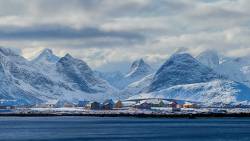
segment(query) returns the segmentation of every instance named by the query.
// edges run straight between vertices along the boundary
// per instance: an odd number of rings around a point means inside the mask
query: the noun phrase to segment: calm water
[[[119,118],[85,117],[13,117],[0,117],[0,141],[27,141],[31,140],[42,141],[64,141],[101,140],[173,140],[181,140],[196,141],[205,140],[209,141],[213,140],[224,141],[234,140],[249,141],[250,139],[250,119],[243,118],[241,119],[237,118],[227,119],[154,119],[148,118],[144,119],[140,118]]]

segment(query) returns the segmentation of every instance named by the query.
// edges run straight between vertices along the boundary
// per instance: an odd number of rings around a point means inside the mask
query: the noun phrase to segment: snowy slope
[[[135,60],[131,65],[130,70],[126,75],[125,73],[124,77],[120,80],[115,81],[121,86],[118,87],[122,89],[126,89],[126,87],[132,83],[133,83],[140,80],[141,79],[148,75],[153,73],[153,69],[142,59],[138,59],[140,60]]]
[[[154,73],[151,67],[141,59],[133,62],[129,73],[125,75],[118,73],[113,73],[107,74],[94,72],[87,63],[68,54],[61,58],[57,57],[51,50],[46,49],[37,57],[33,60],[29,61],[8,48],[0,48],[0,100],[16,100],[18,104],[34,104],[53,99],[57,99],[67,101],[89,100],[102,102],[106,99],[119,99],[149,97],[155,97],[174,98],[182,100],[199,101],[209,103],[221,102],[226,103],[248,103],[250,99],[250,92],[249,88],[243,84],[250,86],[250,57],[243,57],[235,59],[228,59],[218,64],[218,56],[210,52],[202,54],[196,59],[187,53],[179,52],[173,55]],[[113,86],[123,89],[119,91]],[[107,81],[114,85],[111,86]]]
[[[0,78],[1,76],[0,83],[0,98],[3,99],[8,99],[12,100],[19,99],[20,104],[26,104],[34,102],[32,101],[38,102],[42,101],[35,95],[35,93],[34,89],[26,90],[26,88],[28,88],[23,85],[24,81],[28,82],[32,76],[37,75],[39,78],[40,74],[38,73],[33,73],[34,75],[28,75],[29,71],[33,71],[32,67],[28,66],[29,62],[24,59],[24,58],[20,56],[10,49],[0,47]],[[20,80],[18,79],[22,77],[26,77],[26,80]],[[38,82],[37,80],[34,84],[34,87],[36,87]],[[33,83],[32,80],[31,83]]]
[[[134,82],[130,84],[124,89],[120,92],[121,97],[124,99],[126,99],[130,97],[140,93],[144,91],[151,83],[153,79],[154,74],[151,74],[143,78],[138,81]]]
[[[198,60],[209,67],[214,69],[217,73],[227,77],[232,80],[242,83],[250,87],[250,57],[248,56],[234,58],[219,56],[218,55],[215,51],[208,50],[208,51],[203,52],[195,58]]]
[[[47,49],[47,48],[45,49],[36,57],[32,60],[31,61],[32,65],[33,65],[44,72],[46,72],[46,74],[52,76],[50,77],[56,78],[57,73],[55,69],[56,69],[56,62],[59,61],[60,58],[53,53],[51,49]]]
[[[199,83],[192,84],[178,85],[174,86],[164,89],[161,90],[148,93],[141,93],[141,94],[130,97],[129,99],[134,99],[155,98],[159,98],[174,99],[192,101],[203,102],[209,105],[216,103],[235,104],[239,103],[246,104],[250,104],[250,89],[244,85],[241,84],[233,81],[227,80],[212,80],[214,81]]]
[[[97,72],[96,71],[97,75],[106,80],[113,86],[121,90],[125,89],[127,86],[134,82],[138,81],[144,77],[148,75],[153,73],[153,69],[151,68],[149,64],[148,64],[142,59],[137,59],[139,60],[135,60],[131,65],[130,69],[128,73],[124,75],[119,72],[105,73]]]
[[[146,76],[147,75],[152,73],[153,71],[153,69],[146,63],[145,62],[143,59],[139,59],[139,60],[134,61],[131,66],[130,69],[129,73],[124,77],[127,79],[139,79]]]
[[[59,60],[56,64],[57,70],[67,83],[70,84],[72,89],[76,89],[89,93],[95,93],[100,92],[111,91],[115,89],[106,82],[107,81],[100,79],[102,78],[98,78],[87,64],[83,61],[72,57],[71,55],[67,54]]]
[[[246,103],[250,102],[250,88],[240,83],[229,80],[225,77],[218,74],[210,68],[202,64],[190,55],[186,53],[176,53],[167,60],[160,68],[153,77],[150,82],[145,81],[146,85],[148,85],[148,88],[144,88],[139,94],[132,96],[128,99],[153,98],[164,98],[203,102],[210,104],[219,102],[220,103],[237,103],[241,102],[246,104]],[[129,90],[136,92],[138,92],[137,88],[141,89],[136,85]],[[138,83],[144,83],[139,81]]]
[[[118,71],[112,72],[104,72],[94,71],[94,72],[96,76],[101,78],[109,82],[110,84],[111,85],[116,88],[119,89],[123,89],[124,87],[124,86],[128,85],[124,78],[124,74],[122,74],[122,73]]]
[[[178,53],[173,55],[158,69],[149,87],[148,91],[152,91],[159,90],[163,88],[165,88],[176,85],[187,84],[197,83],[210,81],[217,78],[220,78],[220,76],[216,74],[213,70],[202,64],[190,55],[186,53]]]
[[[212,50],[207,50],[203,52],[196,57],[196,59],[202,63],[203,64],[211,68],[213,68],[217,67],[220,63],[220,59],[216,51]]]
[[[248,56],[244,56],[246,57],[242,57],[231,59],[229,59],[225,61],[215,68],[214,68],[216,72],[217,72],[226,76],[230,79],[235,81],[240,82],[250,87],[250,57]]]
[[[32,60],[33,63],[38,64],[53,64],[57,62],[60,58],[58,56],[54,55],[51,49],[47,49],[47,48],[43,50],[37,57]]]
[[[69,55],[67,55],[56,62],[53,69],[46,71],[45,67],[47,63],[42,66],[26,60],[25,58],[16,54],[11,50],[6,48],[0,48],[0,99],[12,100],[16,100],[23,104],[33,104],[45,101],[52,99],[58,99],[71,101],[80,99],[103,100],[107,98],[118,98],[114,95],[116,94],[116,89],[109,85],[106,81],[94,76],[91,69],[82,61],[74,58]]]

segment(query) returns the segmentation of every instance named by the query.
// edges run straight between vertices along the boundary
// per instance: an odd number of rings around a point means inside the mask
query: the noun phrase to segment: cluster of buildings
[[[184,101],[169,99],[152,98],[150,99],[144,99],[136,100],[132,100],[130,101],[134,101],[137,103],[132,107],[140,109],[159,109],[166,110],[166,109],[174,111],[180,111],[181,108],[197,108],[199,107],[197,103]]]
[[[69,101],[51,100],[47,101],[47,102],[36,105],[31,106],[31,107],[36,108],[73,108],[77,107],[79,108],[83,108],[87,110],[119,110],[123,109],[125,110],[130,108],[139,109],[153,109],[151,110],[161,109],[163,110],[168,108],[172,110],[173,111],[177,111],[181,109],[182,108],[197,108],[199,107],[197,103],[190,102],[177,100],[169,99],[152,98],[150,99],[138,99],[128,100],[120,101],[122,100],[114,101],[112,99],[108,99],[102,102],[92,101],[78,101],[77,103],[67,102]],[[3,109],[10,109],[21,108],[18,106],[17,108],[15,105],[15,101],[12,101],[0,100],[0,110]],[[30,108],[30,106],[29,106],[25,108]]]
[[[67,108],[80,107],[91,110],[111,110],[115,108],[122,108],[123,106],[121,101],[117,101],[115,102],[111,99],[107,99],[102,103],[95,101],[78,101],[78,103],[75,103],[64,101],[51,100],[46,102],[35,106],[35,107],[42,108],[63,108],[61,107]]]
[[[55,100],[51,100],[45,103],[38,105],[36,105],[36,107],[43,108],[59,108],[64,107],[68,108],[79,107],[83,108],[87,110],[116,110],[133,108],[138,109],[162,109],[167,108],[172,110],[173,111],[177,111],[181,109],[182,108],[197,108],[199,107],[197,103],[188,102],[175,100],[170,100],[157,98],[153,98],[151,99],[139,99],[120,101],[121,100],[115,101],[111,100],[113,99],[108,99],[102,102],[92,101],[80,101],[77,103],[72,103],[64,101],[65,102]]]

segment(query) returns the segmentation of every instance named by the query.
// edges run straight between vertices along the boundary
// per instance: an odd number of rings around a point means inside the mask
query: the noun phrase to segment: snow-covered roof
[[[50,105],[54,105],[58,103],[58,100],[49,100],[44,104]]]
[[[125,106],[131,106],[136,104],[136,102],[132,101],[124,101],[126,102],[122,102],[123,106],[127,107]]]

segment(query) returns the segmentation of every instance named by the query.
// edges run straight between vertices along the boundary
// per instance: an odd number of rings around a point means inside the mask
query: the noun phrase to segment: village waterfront
[[[141,99],[121,101],[113,101],[112,99],[108,99],[101,103],[94,101],[79,101],[76,103],[71,103],[64,101],[51,100],[45,103],[29,106],[19,106],[11,105],[11,101],[7,102],[0,101],[0,116],[91,116],[114,117],[158,117],[177,118],[181,118],[212,117],[250,117],[250,108],[244,105],[223,105],[219,103],[213,104],[215,106],[207,106],[207,104],[188,101],[184,101],[171,99],[165,99],[153,98],[151,99]]]

